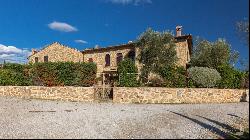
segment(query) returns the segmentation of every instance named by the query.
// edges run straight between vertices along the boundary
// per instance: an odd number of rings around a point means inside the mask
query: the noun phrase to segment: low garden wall
[[[249,102],[249,90],[229,89],[222,89],[200,88],[170,88],[148,87],[136,87],[132,88],[124,87],[116,87],[113,91],[114,95],[113,100],[113,102],[118,103],[176,103],[228,103],[239,102],[242,100],[248,100]]]
[[[244,101],[246,100],[249,101],[249,90],[231,89],[223,89],[201,88],[170,88],[148,87],[132,87],[134,88],[126,87],[115,87],[113,90],[113,102],[116,103],[172,103],[174,104],[183,103],[230,103]],[[93,102],[95,99],[95,92],[96,92],[94,87],[54,87],[32,86],[0,86],[0,96],[10,96],[23,98],[28,99],[38,99],[55,100],[72,101]]]
[[[83,101],[90,102],[94,101],[94,88],[92,87],[51,87],[33,86],[0,86],[0,96],[10,96],[19,97],[27,99],[39,99],[54,100],[73,101]]]

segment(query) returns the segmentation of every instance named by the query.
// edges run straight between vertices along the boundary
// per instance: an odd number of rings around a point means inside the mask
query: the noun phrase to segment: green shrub
[[[11,75],[13,76],[10,78],[12,81],[12,85],[19,86],[27,86],[32,84],[29,78],[29,76],[27,72],[28,65],[17,64],[13,63],[7,63],[3,65],[3,69],[10,72],[10,76]],[[5,78],[7,78],[6,76]]]
[[[218,73],[219,71],[222,78],[219,83],[219,87],[222,88],[231,88],[233,89],[238,88],[242,88],[247,85],[243,85],[245,84],[246,81],[247,83],[248,78],[246,73],[240,71],[233,68],[232,66],[228,65],[222,65],[218,67]]]
[[[73,62],[66,62],[64,63],[57,63],[56,66],[57,73],[56,71],[57,76],[56,80],[58,81],[56,82],[63,84],[61,85],[73,86],[75,81],[74,80],[76,77],[75,71],[75,67]]]
[[[134,87],[139,86],[139,83],[137,79],[137,75],[136,74],[138,70],[137,69],[134,62],[130,59],[124,59],[123,61],[118,64],[118,68],[117,69],[119,76],[119,86],[124,87]]]
[[[173,67],[164,67],[161,71],[160,73],[163,78],[164,78],[165,82],[165,86],[168,87],[174,87],[178,88],[185,87],[186,85],[186,72],[185,68],[181,67],[171,68]]]
[[[75,63],[74,70],[75,68],[75,78],[73,84],[73,85],[78,86],[93,86],[94,83],[95,85],[95,81],[97,68],[95,63]]]
[[[60,62],[52,63],[54,62],[49,62],[47,63],[37,63],[33,64],[31,71],[31,76],[33,84],[39,86],[43,85],[46,86],[91,86],[94,84],[96,75],[96,65],[93,63],[82,63],[64,62]]]
[[[195,84],[195,86],[200,87],[215,87],[217,83],[221,78],[220,74],[217,70],[208,68],[206,67],[192,67],[188,69],[188,72],[189,76]]]
[[[26,65],[16,64],[11,64],[9,63],[4,65],[3,69],[1,69],[0,78],[0,85],[25,86],[25,85],[46,86],[92,86],[95,82],[96,75],[96,71],[97,69],[95,64],[93,63],[84,63],[62,62],[49,62],[47,63],[38,63]]]
[[[29,85],[22,73],[13,71],[14,70],[8,69],[0,69],[0,86],[24,86]]]
[[[195,87],[195,83],[190,77],[188,80],[188,83],[187,87],[190,88],[195,88],[196,86]]]
[[[57,86],[61,84],[57,81],[57,79],[58,69],[57,71],[56,66],[57,63],[53,63],[49,62],[50,63],[37,63],[33,64],[31,69],[30,76],[34,85],[37,86]]]
[[[11,63],[7,63],[3,65],[3,69],[8,69],[13,71],[22,73],[24,69],[25,66],[21,64]]]

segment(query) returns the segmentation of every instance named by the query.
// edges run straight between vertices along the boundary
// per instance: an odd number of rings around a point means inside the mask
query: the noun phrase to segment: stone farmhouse
[[[135,46],[132,41],[127,43],[127,44],[112,46],[107,47],[103,48],[97,46],[94,48],[81,51],[63,45],[57,42],[55,42],[38,51],[32,49],[32,54],[28,57],[29,63],[44,62],[59,62],[57,61],[65,62],[69,61],[74,62],[92,62],[96,63],[97,67],[97,77],[99,77],[103,74],[109,75],[115,75],[117,71],[117,64],[125,58],[123,57],[128,57],[135,61],[135,63],[140,73],[141,65],[136,58],[140,52],[140,48]],[[192,35],[181,35],[181,26],[176,26],[176,37],[175,35],[176,42],[176,46],[177,56],[179,59],[177,64],[186,68],[190,59],[191,51],[193,43],[192,42]]]

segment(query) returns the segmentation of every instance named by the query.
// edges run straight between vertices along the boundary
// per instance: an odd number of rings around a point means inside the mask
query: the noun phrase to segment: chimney
[[[182,26],[178,26],[180,25],[176,26],[176,35],[177,37],[182,35],[181,33],[182,29]]]
[[[32,49],[32,55],[37,53],[38,52],[34,49]]]

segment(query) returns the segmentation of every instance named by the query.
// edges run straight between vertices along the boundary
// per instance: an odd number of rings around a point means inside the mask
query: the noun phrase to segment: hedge
[[[31,85],[31,82],[28,75],[26,71],[27,71],[27,66],[19,64],[16,64],[8,63],[3,65],[3,69],[0,69],[0,86],[12,86],[27,86]]]
[[[95,83],[96,71],[96,65],[93,63],[82,63],[64,62],[60,62],[52,63],[54,62],[51,62],[47,63],[35,63],[32,67],[30,74],[32,80],[34,84],[34,85],[57,86],[91,86]]]
[[[0,72],[0,85],[14,85],[12,86],[21,85],[44,86],[91,86],[95,83],[96,73],[96,65],[93,63],[84,63],[62,62],[49,62],[47,63],[38,63],[25,65],[15,64],[5,64],[3,68]]]

